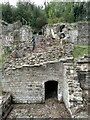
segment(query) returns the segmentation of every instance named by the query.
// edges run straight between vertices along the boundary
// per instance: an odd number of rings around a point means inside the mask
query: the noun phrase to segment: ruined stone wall
[[[27,41],[28,42],[31,38],[32,40],[32,32],[30,27],[26,25],[25,25],[21,27],[20,32],[20,38],[18,39],[21,39],[23,41]]]
[[[0,22],[0,55],[4,53],[2,45],[3,45],[2,42],[3,42],[3,38],[7,31],[7,25],[5,25]]]
[[[62,95],[62,89],[63,73],[63,66],[62,62],[58,63],[60,62],[53,63],[55,62],[51,63],[49,63],[42,65],[24,67],[19,69],[19,68],[14,70],[8,69],[7,70],[6,72],[5,70],[4,77],[2,85],[3,83],[3,89],[8,92],[10,92],[13,97],[13,101],[17,102],[18,103],[36,103],[34,102],[39,103],[44,102],[45,98],[45,88],[44,83],[47,81],[52,81],[50,80],[58,81],[58,100],[60,100]]]
[[[2,34],[5,35],[9,33],[9,32],[13,32],[14,30],[19,29],[22,25],[20,21],[18,21],[13,24],[8,24],[0,22],[0,33],[2,30]]]
[[[66,23],[56,23],[58,24],[54,24],[51,26],[47,24],[48,25],[46,25],[42,28],[44,32],[45,37],[46,36],[51,36],[49,37],[56,39],[54,38],[58,39],[62,39],[63,41],[63,38],[70,38],[72,34],[73,32],[77,32],[75,30],[75,26],[72,26]],[[72,30],[72,33],[71,32]],[[77,34],[76,33],[76,35],[77,35]],[[74,37],[73,36],[73,38],[74,38]],[[71,40],[71,42],[72,42],[72,41]]]
[[[0,42],[1,40],[0,45],[0,50],[1,54],[4,53],[5,48],[7,52],[8,51],[10,52],[14,51],[16,49],[15,46],[16,45],[19,50],[18,42],[19,43],[20,42],[24,42],[24,44],[27,44],[32,50],[32,42],[31,44],[32,36],[32,31],[30,27],[26,25],[23,25],[23,27],[20,21],[15,22],[17,23],[4,25],[1,23],[0,24],[0,28],[1,26],[0,33]]]
[[[73,63],[65,63],[64,66],[64,74],[63,89],[63,100],[66,106],[66,107],[69,111],[72,117],[78,116],[76,114],[76,113],[79,108],[83,107],[83,103],[81,102],[83,102],[82,95],[82,89],[80,88],[80,84],[78,80],[78,76],[75,70],[75,66],[74,68]]]
[[[90,84],[90,56],[89,55],[85,55],[87,56],[84,56],[78,59],[77,61],[76,68],[79,80],[80,85],[83,91],[82,90],[83,94],[83,102],[84,104],[88,104],[89,100],[88,102],[90,95],[89,96]]]
[[[7,25],[9,24],[3,24],[1,21],[0,23],[0,33],[5,35],[7,32]]]
[[[73,63],[64,63],[64,74],[63,91],[63,99],[65,104],[67,108],[70,112],[72,117],[77,118],[87,118],[88,116],[88,110],[87,106],[89,103],[90,94],[89,96],[90,84],[90,56],[88,55],[86,55],[80,58],[75,59],[75,62]]]
[[[78,23],[77,25],[78,35],[76,45],[90,45],[89,38],[90,40],[90,33],[89,35],[90,31],[90,23],[81,22],[83,23]]]
[[[47,24],[44,28],[43,26],[44,31],[44,35],[49,36],[51,36],[53,38],[62,39],[63,41],[62,36],[63,32],[65,34],[65,38],[68,38],[69,37],[72,43],[73,41],[74,45],[82,45],[80,46],[86,45],[90,45],[89,38],[90,40],[90,34],[89,36],[90,30],[90,23],[86,22],[80,22],[78,23],[76,24],[78,25],[72,25],[64,23],[53,25],[53,27],[52,27],[48,25]],[[61,30],[60,31],[60,27],[63,25],[65,25],[65,27]]]

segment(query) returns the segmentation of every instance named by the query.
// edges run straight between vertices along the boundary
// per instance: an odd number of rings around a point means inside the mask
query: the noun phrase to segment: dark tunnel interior
[[[57,94],[58,82],[56,81],[49,81],[45,82],[45,99],[52,98],[57,98]]]

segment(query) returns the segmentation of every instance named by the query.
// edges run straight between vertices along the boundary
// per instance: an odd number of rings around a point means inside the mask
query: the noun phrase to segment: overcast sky
[[[51,0],[22,0],[20,1],[25,1],[25,2],[29,1],[33,2],[37,5],[44,5],[42,4],[46,1],[47,2],[53,1]],[[4,2],[8,2],[12,5],[16,5],[16,2],[19,0],[0,0],[0,3]],[[68,2],[73,1],[79,2],[82,1],[90,1],[88,0],[58,0],[61,1],[68,1],[66,2],[70,1]]]
[[[25,1],[25,2],[29,1],[33,2],[37,5],[43,5],[44,2],[47,1],[45,2],[50,2],[52,0],[22,0],[20,1]],[[4,2],[8,2],[12,5],[16,5],[16,2],[18,2],[18,0],[0,0],[0,3]]]

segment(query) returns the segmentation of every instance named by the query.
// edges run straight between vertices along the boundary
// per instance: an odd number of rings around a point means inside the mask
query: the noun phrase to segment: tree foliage
[[[2,19],[8,23],[12,23],[18,21],[16,20],[20,20],[22,23],[22,24],[26,25],[24,24],[30,25],[35,29],[39,30],[41,27],[47,23],[46,13],[45,12],[42,8],[35,6],[35,5],[28,2],[18,2],[16,7],[12,6],[8,3],[4,4],[2,4]]]
[[[48,4],[45,9],[47,16],[49,19],[49,20],[55,18],[57,19],[57,17],[59,21],[61,17],[62,18],[61,21],[63,18],[63,22],[72,22],[85,21],[87,17],[89,14],[88,15],[87,10],[89,7],[87,6],[90,6],[90,2],[86,3],[87,2],[52,2]]]
[[[31,26],[33,28],[37,30],[41,29],[43,25],[45,25],[48,21],[49,23],[66,22],[71,22],[69,23],[75,22],[89,20],[90,22],[90,13],[89,15],[90,9],[90,2],[58,2],[54,1],[49,3],[47,4],[48,3],[43,4],[45,5],[44,8],[43,8],[39,6],[38,7],[34,4],[29,2],[18,2],[16,7],[10,5],[9,2],[5,4],[2,4],[2,20],[6,21],[8,23],[12,23],[18,21],[16,20],[20,20],[23,23],[21,24],[26,24]],[[1,20],[1,16],[0,18]]]

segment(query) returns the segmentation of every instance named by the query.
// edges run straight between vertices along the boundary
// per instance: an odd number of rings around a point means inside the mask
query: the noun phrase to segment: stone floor
[[[64,104],[59,102],[55,99],[49,98],[51,99],[47,99],[44,104],[18,104],[14,105],[14,107],[10,114],[9,114],[8,118],[71,118],[69,113],[65,107],[65,106]]]

